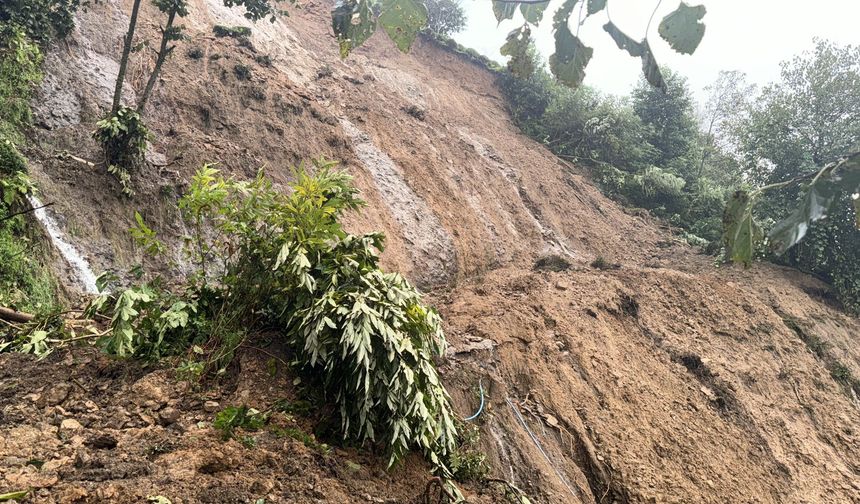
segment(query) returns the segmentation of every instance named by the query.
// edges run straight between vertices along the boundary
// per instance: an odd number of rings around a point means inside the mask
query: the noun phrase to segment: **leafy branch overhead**
[[[579,87],[585,76],[585,71],[594,51],[579,38],[579,27],[591,16],[604,10],[608,20],[604,28],[620,48],[642,60],[643,72],[648,82],[665,91],[665,83],[647,38],[638,41],[621,31],[609,16],[609,0],[565,0],[555,13],[552,20],[556,51],[548,58],[551,72],[561,82],[571,87]],[[418,32],[427,24],[427,12],[421,0],[383,0],[377,16],[374,12],[377,0],[339,0],[332,12],[332,25],[339,42],[342,58],[361,45],[374,33],[379,23],[401,51],[408,52]],[[501,48],[501,54],[510,57],[508,65],[513,74],[525,78],[535,70],[525,54],[532,41],[530,32],[543,21],[550,0],[492,0],[492,11],[498,23],[512,19],[519,11],[524,21],[522,26],[510,32],[505,43]],[[682,1],[676,10],[664,17],[659,26],[658,33],[677,53],[692,54],[703,38],[705,26],[701,21],[707,11],[704,6],[691,6]]]
[[[724,218],[724,242],[729,256],[733,261],[747,265],[751,262],[758,246],[765,238],[759,226],[754,221],[753,211],[756,200],[764,192],[785,187],[811,179],[800,201],[800,205],[789,215],[776,223],[768,234],[766,242],[773,252],[780,255],[801,241],[807,233],[812,223],[827,217],[839,202],[841,196],[848,195],[855,196],[860,190],[860,152],[856,152],[837,162],[826,165],[820,171],[780,183],[769,185],[748,193],[742,190],[737,191],[725,209]],[[853,198],[854,206],[860,216],[860,205],[857,198]],[[860,229],[860,217],[858,217],[857,228]]]

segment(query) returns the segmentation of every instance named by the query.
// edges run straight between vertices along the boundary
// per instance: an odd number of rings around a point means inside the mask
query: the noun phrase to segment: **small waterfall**
[[[96,277],[86,259],[82,257],[76,248],[65,240],[55,220],[48,213],[45,208],[39,208],[43,205],[39,199],[32,194],[27,196],[28,201],[35,210],[34,214],[37,220],[43,225],[53,244],[73,270],[78,280],[78,287],[83,293],[90,294],[98,293],[96,282]]]

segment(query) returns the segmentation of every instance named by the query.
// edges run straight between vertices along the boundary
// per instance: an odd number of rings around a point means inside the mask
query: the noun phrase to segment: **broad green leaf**
[[[419,0],[383,0],[382,11],[379,17],[379,22],[388,35],[402,52],[407,52],[416,38],[418,32],[427,25],[428,17],[427,7]]]
[[[607,0],[588,0],[587,9],[588,15],[592,15],[602,10],[606,7]]]
[[[752,213],[752,200],[746,191],[737,190],[728,203],[724,212],[723,221],[724,234],[723,238],[728,257],[734,262],[749,265],[752,261],[756,244],[762,239],[763,233],[760,227],[755,223]]]
[[[626,51],[633,57],[641,57],[645,48],[643,46],[640,42],[636,41],[624,33],[615,25],[610,21],[602,27],[607,31],[616,43],[619,48]]]
[[[665,91],[666,85],[659,67],[654,57],[647,40],[640,42],[634,40],[623,32],[615,25],[611,21],[604,25],[604,30],[608,32],[619,48],[628,52],[631,56],[641,58],[643,73],[646,79],[652,86]]]
[[[500,50],[502,55],[509,56],[508,67],[514,75],[521,78],[525,78],[531,75],[534,70],[533,62],[528,53],[530,38],[530,29],[527,24],[510,32],[505,43]]]
[[[849,157],[823,169],[820,177],[811,184],[803,198],[799,207],[787,217],[778,222],[771,231],[769,235],[771,246],[775,253],[782,254],[803,239],[812,223],[825,217],[842,195],[855,193],[860,187],[860,153],[856,153]]]
[[[789,216],[779,221],[769,233],[772,248],[776,254],[782,254],[802,239],[806,234],[811,223],[825,217],[839,192],[836,184],[829,180],[820,180],[809,187],[800,204]]]
[[[0,495],[0,502],[12,500],[19,500],[24,498],[29,492],[29,490],[20,490],[22,491],[17,491],[1,494]]]
[[[339,43],[341,57],[345,58],[354,49],[362,44],[375,32],[376,24],[369,0],[339,0],[332,11],[332,26]]]
[[[512,19],[515,13],[518,4],[514,2],[508,2],[496,1],[494,0],[492,3],[493,12],[496,18],[498,23],[508,19]]]
[[[553,30],[558,30],[562,26],[567,26],[568,23],[573,10],[578,2],[578,0],[566,0],[556,12],[553,18]]]
[[[542,19],[544,11],[549,4],[549,0],[545,2],[533,3],[526,3],[520,4],[520,10],[525,20],[533,25],[537,25]]]
[[[592,48],[586,46],[575,36],[571,33],[567,23],[562,23],[555,32],[555,53],[550,56],[549,61],[550,69],[559,81],[570,87],[576,87],[581,84],[585,76],[585,68],[592,56],[593,52]]]
[[[705,26],[701,21],[706,13],[706,9],[703,5],[691,6],[682,1],[677,9],[663,18],[658,28],[659,34],[675,51],[686,54],[692,54],[696,49],[704,36]]]

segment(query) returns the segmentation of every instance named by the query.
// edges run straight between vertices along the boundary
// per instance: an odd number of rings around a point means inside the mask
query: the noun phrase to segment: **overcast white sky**
[[[753,83],[761,85],[779,79],[779,62],[812,47],[812,39],[816,36],[827,38],[841,44],[860,44],[860,0],[817,0],[813,1],[781,0],[687,0],[690,5],[704,4],[707,8],[705,37],[693,56],[677,54],[658,36],[657,27],[661,18],[678,7],[679,0],[663,0],[650,28],[649,39],[658,62],[667,65],[688,77],[691,86],[699,99],[703,97],[702,88],[712,82],[720,70],[739,70],[745,72]],[[641,63],[618,48],[602,28],[608,19],[602,11],[586,21],[580,32],[580,38],[595,51],[586,71],[585,83],[609,93],[626,94],[632,89],[641,73]],[[454,38],[459,42],[501,62],[505,61],[498,51],[510,31],[523,23],[520,15],[497,26],[490,0],[461,0],[469,19],[468,27]],[[658,0],[609,0],[612,20],[633,39],[643,36],[649,18]],[[539,29],[533,33],[537,46],[545,58],[555,50],[551,30],[552,13],[563,1],[552,0]]]

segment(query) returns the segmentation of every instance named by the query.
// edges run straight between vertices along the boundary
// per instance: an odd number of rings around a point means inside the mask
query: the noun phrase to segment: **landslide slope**
[[[310,2],[277,22],[252,25],[216,0],[193,0],[186,24],[189,37],[169,60],[147,116],[156,135],[134,199],[125,200],[104,170],[64,155],[96,160],[99,154],[88,133],[107,107],[130,2],[106,0],[81,13],[73,37],[48,55],[30,156],[33,176],[73,244],[84,251],[96,271],[133,265],[139,258],[127,233],[135,209],[174,244],[184,232],[174,205],[195,169],[207,161],[238,177],[251,177],[262,166],[277,182],[289,181],[291,164],[320,155],[343,162],[370,204],[347,223],[353,231],[384,230],[390,243],[383,256],[386,267],[400,270],[426,290],[443,315],[452,348],[440,366],[458,412],[465,417],[477,408],[479,383],[487,401],[478,423],[494,476],[512,480],[539,503],[688,502],[834,503],[860,502],[860,403],[849,375],[860,376],[860,323],[834,307],[825,285],[800,273],[761,264],[746,271],[717,267],[643,215],[625,211],[601,195],[582,172],[519,133],[509,119],[491,73],[429,42],[419,41],[410,55],[401,55],[381,33],[343,62],[330,33],[327,2]],[[0,487],[38,486],[37,500],[131,502],[162,491],[178,502],[239,502],[264,496],[268,502],[408,502],[419,497],[429,475],[418,459],[389,474],[377,458],[345,463],[364,454],[339,450],[337,463],[298,443],[266,440],[253,450],[232,442],[222,449],[213,430],[196,425],[210,417],[202,408],[205,398],[262,405],[290,386],[259,371],[259,355],[243,357],[237,382],[211,392],[189,391],[167,371],[129,370],[93,355],[53,356],[50,370],[19,355],[0,355]],[[127,102],[142,86],[151,54],[134,54]],[[252,26],[250,44],[212,35],[215,24]],[[549,253],[566,258],[571,267],[560,271],[535,270],[535,261]],[[142,35],[153,41],[159,17],[148,3],[142,15]],[[91,441],[102,434],[118,441],[108,456]],[[491,503],[496,497],[469,486],[470,498]],[[599,255],[618,268],[602,270],[588,266]],[[176,450],[150,450],[168,437]],[[28,460],[44,461],[38,472]]]

